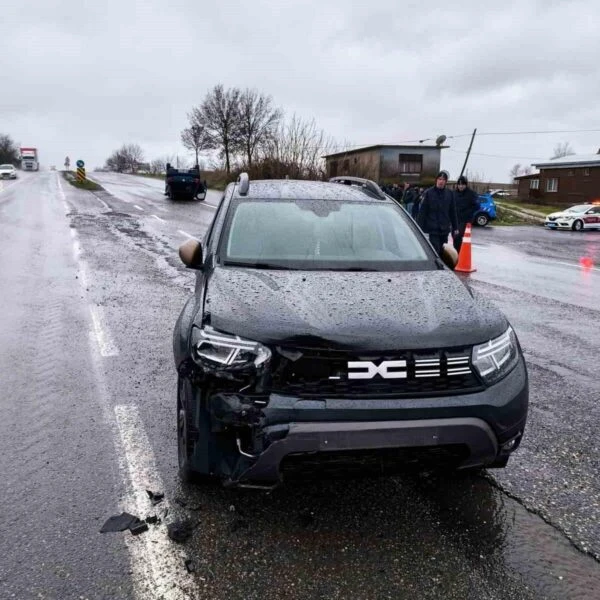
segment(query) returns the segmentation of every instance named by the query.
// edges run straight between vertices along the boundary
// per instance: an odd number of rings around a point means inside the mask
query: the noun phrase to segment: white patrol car
[[[12,164],[0,164],[0,179],[17,179],[17,172],[15,168]]]
[[[563,211],[552,213],[547,216],[545,220],[545,227],[552,229],[570,229],[574,231],[580,231],[586,229],[600,229],[600,205],[592,204],[584,204],[571,207]]]

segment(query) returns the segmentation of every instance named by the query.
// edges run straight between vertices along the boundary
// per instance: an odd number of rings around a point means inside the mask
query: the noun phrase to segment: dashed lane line
[[[105,323],[102,306],[97,305],[90,305],[90,311],[92,319],[93,330],[92,334],[99,347],[100,353],[103,357],[114,357],[119,355],[119,350],[114,341]]]
[[[134,204],[134,207],[139,210],[142,211],[144,211],[144,209],[138,205],[136,204]]]
[[[136,597],[140,600],[185,600],[195,598],[193,580],[186,572],[184,566],[187,556],[184,550],[176,547],[166,534],[164,523],[156,527],[154,526],[140,536],[129,540],[129,548],[132,553],[133,580]],[[154,453],[138,409],[136,405],[118,405],[113,408],[126,465],[129,473],[131,491],[128,498],[127,510],[141,517],[156,509],[151,507],[146,490],[163,491],[165,487],[158,470]],[[159,506],[160,512],[164,514],[171,512],[167,498]]]
[[[152,214],[151,216],[158,220],[162,222],[165,222],[165,220],[160,217],[156,215]]]

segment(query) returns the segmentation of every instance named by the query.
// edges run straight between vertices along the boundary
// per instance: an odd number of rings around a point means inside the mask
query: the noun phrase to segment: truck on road
[[[26,171],[39,171],[39,166],[38,153],[37,148],[29,147],[20,148],[21,162],[21,168]]]

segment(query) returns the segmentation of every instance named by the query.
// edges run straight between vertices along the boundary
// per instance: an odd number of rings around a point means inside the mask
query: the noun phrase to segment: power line
[[[536,157],[531,157],[500,155],[482,153],[472,152],[473,155],[489,157],[498,158],[512,159],[531,160],[545,160],[544,158]],[[465,150],[448,149],[448,151],[457,153],[466,154]]]

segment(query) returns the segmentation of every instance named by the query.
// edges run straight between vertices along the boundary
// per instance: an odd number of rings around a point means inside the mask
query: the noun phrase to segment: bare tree
[[[532,173],[532,169],[531,166],[524,166],[521,170],[521,174],[524,175],[528,175]]]
[[[19,151],[17,146],[9,135],[4,134],[0,134],[0,163],[18,165],[19,161]]]
[[[283,115],[281,110],[273,107],[271,96],[266,96],[253,89],[247,89],[240,93],[239,104],[239,144],[245,155],[247,166],[250,168],[259,148],[272,140]]]
[[[517,177],[521,174],[522,168],[522,164],[518,163],[511,168],[510,172],[511,180]]]
[[[329,153],[335,146],[335,141],[322,130],[318,128],[314,120],[304,120],[294,115],[286,122],[282,122],[273,137],[263,150],[262,158],[263,162],[270,161],[274,166],[274,177],[280,177],[288,175],[292,178],[309,179],[323,179],[326,175],[323,156]]]
[[[130,143],[123,146],[121,150],[126,158],[127,166],[131,173],[137,172],[140,163],[144,162],[144,154],[142,148],[138,144],[134,144]]]
[[[569,143],[570,142],[563,142],[557,144],[554,149],[552,159],[560,158],[571,155],[574,155],[575,153]]]
[[[191,126],[195,125],[204,128],[208,137],[209,145],[206,149],[212,148],[217,149],[225,160],[225,167],[228,175],[231,171],[231,158],[239,147],[240,114],[239,109],[241,91],[237,88],[224,89],[223,85],[219,84],[209,91],[201,105],[192,109],[189,117]]]
[[[204,126],[193,122],[192,114],[187,116],[190,121],[190,126],[182,131],[181,136],[181,140],[184,147],[189,150],[195,152],[195,164],[199,164],[199,153],[204,150],[211,149],[213,145],[209,136]]]
[[[144,161],[144,154],[142,148],[137,144],[124,144],[121,148],[113,152],[110,157],[106,160],[106,168],[112,171],[121,172],[129,172],[134,173],[138,170],[138,166]]]

